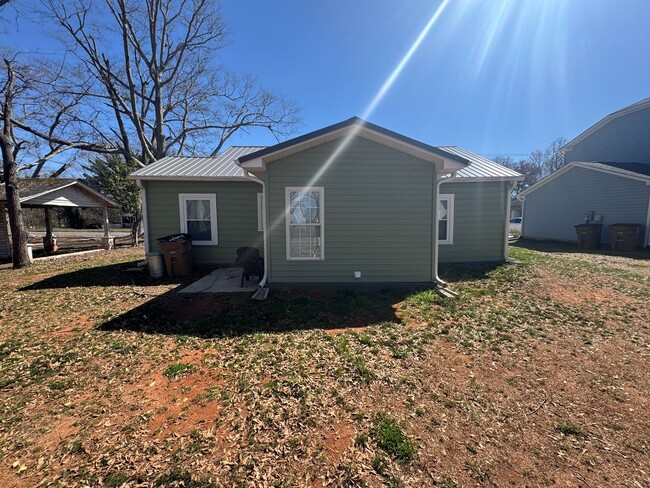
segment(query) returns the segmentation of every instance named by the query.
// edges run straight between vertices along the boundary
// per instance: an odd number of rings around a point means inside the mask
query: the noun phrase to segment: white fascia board
[[[646,176],[626,170],[610,166],[595,162],[570,162],[559,170],[544,178],[538,182],[521,192],[519,196],[525,198],[525,196],[558,177],[574,168],[582,168],[594,171],[597,171],[634,180],[645,182],[650,182],[650,177]]]
[[[646,182],[650,182],[650,176],[647,176],[627,170],[599,163],[586,163],[578,162],[577,165],[581,167],[590,169],[595,171],[599,171],[636,180]]]
[[[595,132],[612,121],[622,116],[650,107],[650,98],[647,98],[636,103],[612,113],[606,116],[596,123],[581,133],[557,151],[564,154],[574,148],[574,146],[578,144]]]
[[[240,167],[246,170],[254,172],[262,172],[266,171],[266,161],[261,157],[259,157],[242,163],[237,161]]]

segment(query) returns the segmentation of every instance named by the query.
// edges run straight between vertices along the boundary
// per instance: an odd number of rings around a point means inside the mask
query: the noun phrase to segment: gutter
[[[263,233],[264,249],[264,274],[258,285],[258,290],[263,289],[266,285],[268,277],[268,266],[269,240],[266,213],[266,183],[264,180],[251,176],[248,170],[244,169],[244,178],[255,183],[261,184],[262,188],[264,206],[262,214]]]
[[[144,235],[144,243],[145,253],[149,253],[150,251],[149,233],[148,222],[148,216],[147,199],[146,186],[142,184],[141,179],[135,180],[136,184],[140,190],[141,198],[142,211],[143,213],[142,220]]]

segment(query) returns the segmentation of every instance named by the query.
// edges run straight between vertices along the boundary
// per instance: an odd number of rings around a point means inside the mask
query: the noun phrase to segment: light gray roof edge
[[[523,175],[513,170],[465,149],[457,146],[438,146],[443,150],[455,153],[469,160],[470,164],[456,173],[456,178],[462,179],[483,180],[510,180],[515,181],[523,179]]]
[[[168,179],[188,177],[194,177],[208,179],[234,179],[238,180],[245,179],[243,170],[236,164],[236,158],[242,155],[260,150],[261,146],[231,146],[215,156],[202,157],[188,156],[167,156],[147,166],[140,168],[129,175],[129,179],[133,180],[142,179],[154,179],[159,178]]]

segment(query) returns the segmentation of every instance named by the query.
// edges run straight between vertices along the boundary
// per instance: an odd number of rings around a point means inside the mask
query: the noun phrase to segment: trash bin
[[[603,224],[580,224],[574,226],[577,234],[577,244],[579,249],[597,249],[600,245],[601,239],[601,235]]]
[[[162,255],[159,253],[146,253],[146,259],[150,276],[153,278],[161,278],[164,273],[164,263]]]
[[[169,277],[189,276],[192,272],[192,260],[191,247],[192,239],[189,234],[182,233],[171,235],[158,239],[160,250],[164,257],[167,273]]]
[[[608,226],[610,234],[610,240],[611,250],[614,252],[630,252],[635,250],[639,240],[641,225],[639,224],[624,224],[620,223],[618,224],[613,224]]]

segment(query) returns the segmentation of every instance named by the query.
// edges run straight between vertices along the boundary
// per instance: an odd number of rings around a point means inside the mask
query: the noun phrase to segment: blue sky
[[[650,96],[650,28],[650,1],[644,0],[451,0],[368,120],[433,145],[458,145],[483,155],[508,154],[518,158],[537,148],[542,148],[559,135],[572,138],[605,115],[624,106]],[[230,31],[230,45],[220,53],[220,61],[232,71],[252,73],[266,87],[291,97],[303,108],[302,134],[365,112],[372,99],[440,5],[440,1],[410,0],[330,0],[324,1],[274,0],[223,0],[222,13]],[[40,27],[31,26],[20,29],[32,47],[46,50],[49,41]],[[232,144],[271,144],[275,140],[264,132],[255,132],[231,138]],[[9,28],[4,45],[18,35]]]

